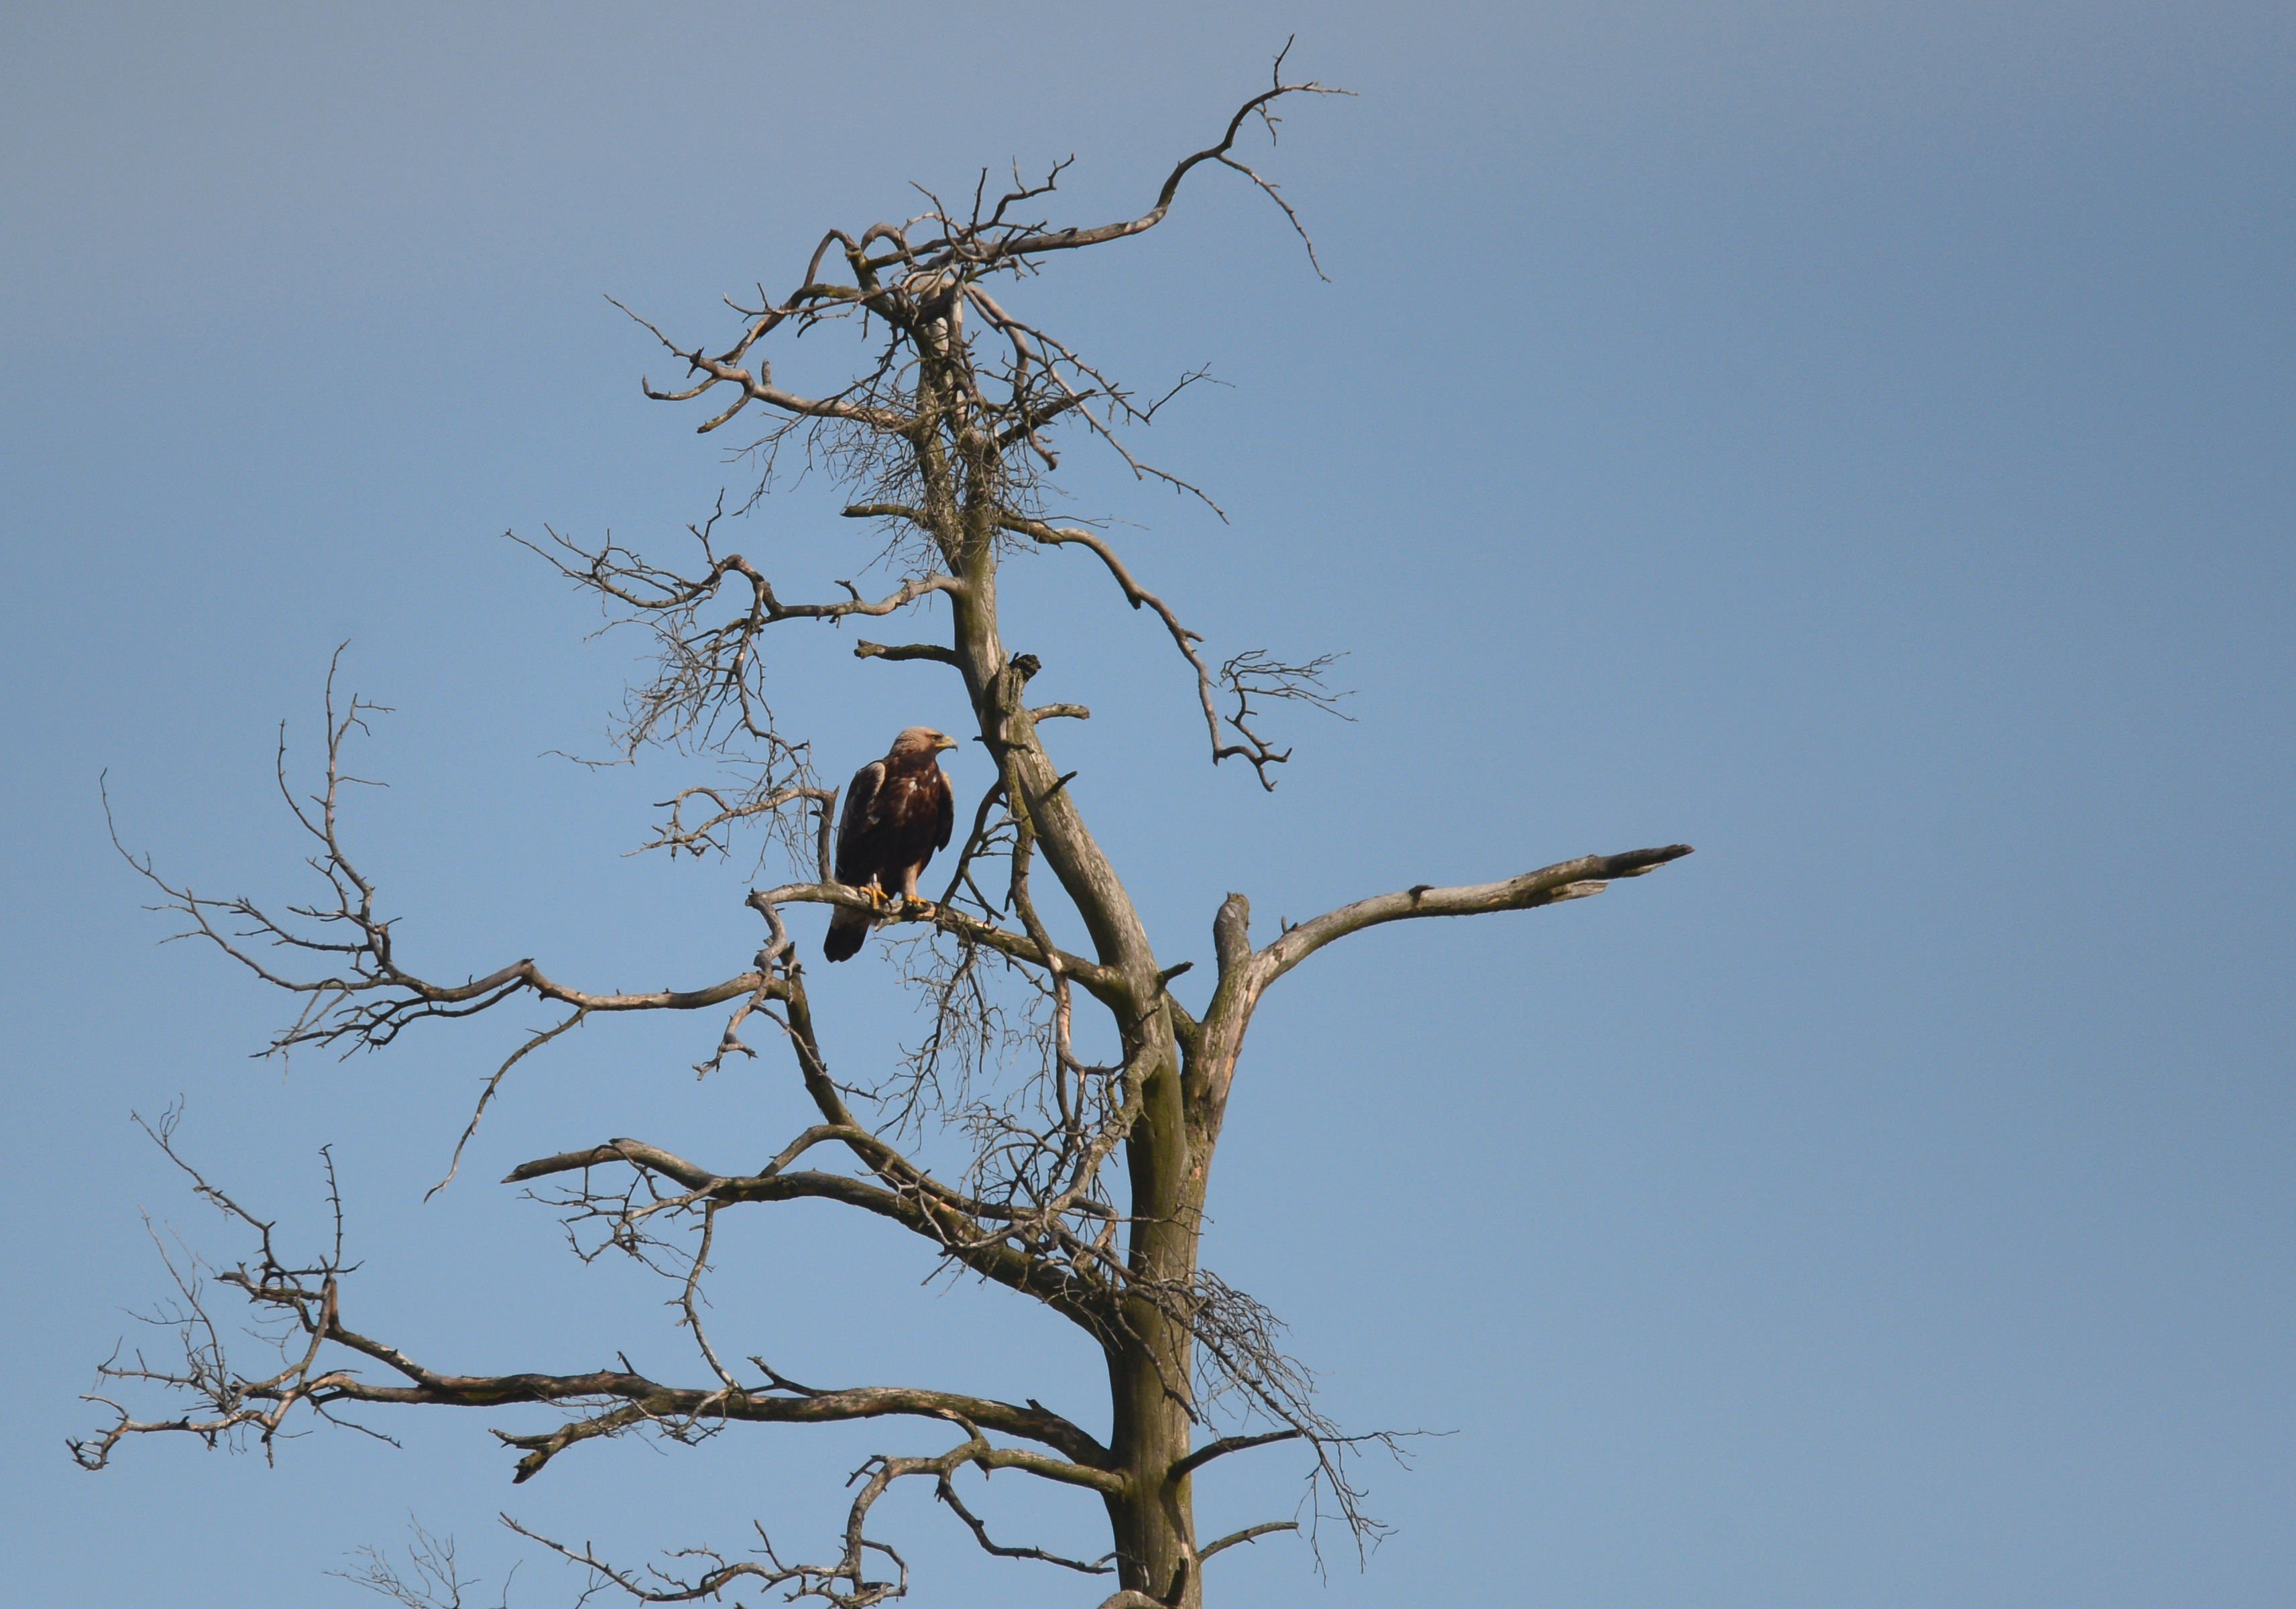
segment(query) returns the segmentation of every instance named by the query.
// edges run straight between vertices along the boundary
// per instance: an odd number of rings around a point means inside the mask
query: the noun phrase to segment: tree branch
[[[1267,768],[1289,761],[1291,750],[1277,750],[1250,727],[1253,698],[1303,700],[1331,714],[1339,714],[1334,702],[1347,694],[1325,692],[1321,678],[1336,657],[1324,655],[1302,664],[1285,664],[1256,649],[1225,661],[1217,678],[1237,699],[1236,714],[1224,718],[1216,706],[1215,674],[1196,649],[1202,635],[1185,626],[1169,605],[1139,584],[1111,544],[1095,533],[1078,527],[1055,526],[1040,519],[1004,511],[997,517],[1000,527],[1046,545],[1075,545],[1086,548],[1101,559],[1133,608],[1150,608],[1159,617],[1195,676],[1200,709],[1206,723],[1214,763],[1238,756],[1252,765],[1263,787],[1272,791],[1275,784]],[[1231,727],[1242,742],[1226,742],[1222,726]]]
[[[887,921],[922,921],[1020,961],[1044,968],[1056,958],[1061,969],[1111,1006],[1128,998],[1120,974],[1112,968],[1053,946],[1049,951],[1031,936],[1000,928],[940,903],[921,911],[914,907],[895,909],[891,916],[865,894],[839,883],[786,884],[769,890],[753,892],[747,902],[756,908],[791,902],[831,904],[863,911]]]
[[[1300,1528],[1297,1521],[1263,1523],[1225,1536],[1199,1549],[1197,1557],[1200,1564],[1232,1546],[1254,1540],[1260,1536],[1283,1531],[1297,1531]]]
[[[1275,187],[1229,155],[1244,122],[1256,113],[1263,117],[1273,138],[1276,120],[1267,115],[1267,108],[1287,94],[1350,94],[1354,92],[1329,87],[1314,81],[1293,84],[1282,83],[1280,76],[1283,54],[1277,54],[1274,86],[1245,102],[1235,112],[1219,143],[1183,159],[1165,179],[1152,208],[1136,218],[1090,228],[1028,233],[996,249],[998,257],[1017,257],[1087,247],[1141,233],[1160,222],[1167,216],[1183,180],[1195,167],[1212,160],[1242,172],[1282,208],[1315,261],[1313,245],[1289,205],[1283,202]]]
[[[1109,1330],[1108,1293],[1083,1281],[1073,1270],[1007,1243],[1009,1228],[978,1221],[996,1210],[934,1181],[869,1132],[852,1124],[832,1133],[809,1130],[798,1146],[833,1138],[851,1147],[886,1182],[813,1170],[767,1172],[754,1175],[718,1176],[642,1141],[621,1140],[522,1164],[504,1182],[520,1182],[615,1163],[660,1172],[687,1187],[688,1194],[636,1208],[602,1209],[586,1188],[558,1203],[616,1218],[632,1230],[646,1218],[706,1202],[725,1205],[812,1199],[837,1202],[884,1218],[931,1242],[939,1253],[992,1282],[1032,1295],[1100,1339]]]
[[[963,661],[953,650],[937,644],[917,643],[889,646],[865,640],[857,642],[853,651],[856,658],[882,658],[890,661],[927,660],[961,668]]]
[[[1307,1433],[1296,1427],[1256,1435],[1222,1437],[1196,1450],[1173,1466],[1167,1479],[1175,1483],[1216,1458],[1238,1451],[1302,1438]]]
[[[1340,937],[1389,921],[1425,917],[1474,915],[1537,907],[1601,893],[1610,881],[1643,875],[1693,852],[1688,845],[1675,845],[1606,855],[1589,855],[1558,863],[1505,880],[1482,885],[1439,888],[1424,886],[1361,900],[1288,928],[1283,935],[1250,958],[1258,986],[1262,988],[1320,948]]]

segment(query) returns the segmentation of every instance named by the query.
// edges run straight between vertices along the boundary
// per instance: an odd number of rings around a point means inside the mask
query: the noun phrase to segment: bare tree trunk
[[[1172,1473],[1192,1450],[1193,1337],[1183,1311],[1173,1311],[1193,1288],[1201,1214],[1201,1168],[1191,1165],[1179,1062],[1164,1012],[1150,1018],[1161,1052],[1144,1083],[1144,1107],[1127,1142],[1133,1216],[1130,1259],[1136,1292],[1122,1305],[1125,1332],[1108,1351],[1114,1422],[1111,1448],[1128,1482],[1122,1502],[1111,1506],[1122,1583],[1180,1609],[1193,1609],[1201,1603],[1189,1476]]]

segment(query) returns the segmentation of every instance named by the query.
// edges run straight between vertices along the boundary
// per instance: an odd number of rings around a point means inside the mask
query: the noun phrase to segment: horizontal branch
[[[877,1136],[852,1123],[810,1127],[758,1174],[723,1176],[645,1142],[623,1139],[524,1163],[505,1176],[504,1183],[517,1183],[617,1164],[657,1172],[685,1187],[686,1196],[652,1205],[641,1216],[704,1202],[728,1205],[810,1199],[837,1202],[888,1220],[931,1242],[937,1251],[992,1282],[1037,1298],[1100,1338],[1109,1327],[1109,1296],[1068,1267],[1013,1246],[1004,1237],[1017,1212],[972,1198],[934,1180]],[[788,1171],[788,1164],[816,1144],[845,1144],[882,1181],[815,1170]]]
[[[942,930],[1025,963],[1046,968],[1056,960],[1060,969],[1111,1006],[1120,1006],[1128,999],[1121,976],[1114,969],[1054,946],[1046,946],[1026,935],[1013,933],[961,912],[946,904],[898,908],[888,919],[883,907],[858,890],[836,883],[785,884],[769,890],[753,891],[747,903],[759,908],[788,903],[824,903],[861,911],[881,919],[925,921]]]
[[[948,1392],[902,1386],[866,1386],[788,1394],[775,1391],[669,1386],[626,1369],[565,1375],[522,1373],[496,1376],[447,1375],[423,1369],[393,1350],[333,1325],[326,1338],[391,1364],[412,1381],[405,1386],[370,1384],[340,1369],[310,1384],[307,1390],[316,1406],[347,1401],[381,1404],[476,1407],[609,1401],[623,1401],[650,1418],[700,1417],[755,1423],[817,1424],[891,1417],[953,1419],[1050,1447],[1064,1456],[1059,1460],[1016,1450],[997,1450],[989,1456],[996,1465],[1099,1491],[1119,1490],[1122,1479],[1106,1468],[1111,1455],[1084,1430],[1050,1410]],[[560,1448],[536,1446],[521,1466],[520,1479],[529,1478]]]
[[[753,602],[747,619],[728,629],[750,629],[787,619],[837,620],[855,615],[874,617],[887,616],[932,593],[962,591],[963,583],[939,572],[911,576],[891,592],[875,600],[865,599],[847,582],[848,598],[826,603],[782,601],[769,579],[737,552],[713,558],[707,569],[691,576],[656,566],[614,543],[593,551],[545,527],[556,548],[584,561],[578,567],[540,543],[510,533],[511,539],[537,554],[570,580],[592,587],[602,595],[643,612],[681,611],[715,594],[728,576],[736,576],[750,587]]]
[[[938,1183],[877,1135],[854,1123],[821,1123],[807,1129],[754,1175],[720,1175],[661,1148],[636,1139],[618,1138],[601,1145],[531,1161],[516,1166],[501,1182],[515,1183],[619,1162],[656,1172],[686,1187],[695,1201],[706,1197],[726,1201],[744,1199],[741,1190],[784,1175],[790,1164],[815,1146],[841,1142],[871,1167],[896,1179],[904,1190],[931,1195],[936,1201],[973,1216],[995,1208]]]
[[[430,985],[401,974],[390,980],[392,984],[407,989],[431,1002],[456,1002],[471,1000],[503,988],[522,985],[543,998],[589,1011],[689,1010],[710,1007],[769,987],[769,979],[757,971],[748,971],[714,984],[690,990],[666,989],[632,992],[594,993],[558,983],[546,976],[529,959],[521,960],[473,983],[449,988]]]
[[[921,510],[906,504],[890,502],[865,502],[849,505],[840,510],[841,517],[852,519],[896,519],[905,520],[926,530],[931,530],[931,522]]]
[[[856,658],[882,658],[891,661],[928,660],[962,668],[963,661],[954,650],[936,644],[916,643],[899,645],[887,645],[864,640],[857,642],[853,651]]]

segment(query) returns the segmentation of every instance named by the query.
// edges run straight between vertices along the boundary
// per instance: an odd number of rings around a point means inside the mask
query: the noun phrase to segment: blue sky
[[[203,890],[294,894],[297,853],[270,791],[276,723],[308,760],[326,658],[394,708],[364,756],[354,841],[438,972],[531,955],[604,985],[715,977],[746,960],[747,861],[675,867],[624,854],[676,766],[592,774],[553,755],[592,746],[636,652],[500,533],[667,541],[745,473],[636,377],[663,368],[609,293],[682,335],[730,327],[719,296],[789,281],[829,225],[1074,152],[1067,200],[1086,219],[1135,211],[1290,35],[1300,70],[1359,93],[1296,109],[1266,162],[1316,235],[1320,282],[1276,214],[1230,176],[1201,175],[1168,225],[1026,291],[1030,309],[1144,388],[1210,363],[1144,445],[1220,499],[1227,524],[1074,452],[1062,493],[1219,647],[1342,651],[1353,722],[1291,721],[1300,755],[1271,796],[1190,730],[1188,687],[1144,617],[1070,553],[1008,576],[1007,638],[1095,710],[1058,736],[1074,788],[1172,960],[1207,960],[1214,910],[1247,890],[1261,925],[1420,881],[1480,880],[1594,850],[1687,840],[1699,853],[1597,900],[1469,924],[1407,924],[1349,940],[1280,984],[1255,1029],[1218,1162],[1206,1260],[1289,1319],[1347,1423],[1445,1432],[1373,1475],[1374,1510],[1398,1528],[1326,1583],[1281,1539],[1215,1561],[1215,1603],[1577,1605],[2282,1605],[2296,1593],[2291,1050],[2296,25],[2284,6],[18,7],[0,22],[1,1010],[12,1132],[2,1482],[25,1601],[353,1604],[323,1572],[415,1514],[512,1603],[567,1601],[574,1580],[501,1530],[504,1508],[543,1531],[652,1546],[816,1541],[880,1432],[758,1433],[662,1457],[634,1442],[571,1455],[514,1491],[486,1432],[512,1416],[398,1420],[397,1450],[338,1433],[283,1446],[275,1466],[147,1442],[83,1475],[62,1439],[92,1424],[75,1395],[163,1278],[138,1211],[217,1254],[237,1251],[127,1123],[181,1096],[185,1148],[267,1215],[316,1229],[322,1143],[347,1188],[363,1309],[444,1366],[692,1368],[655,1286],[561,1247],[549,1215],[488,1181],[526,1156],[636,1132],[733,1166],[803,1122],[773,1058],[694,1082],[694,1024],[612,1024],[522,1068],[448,1191],[420,1201],[520,1021],[413,1036],[389,1055],[250,1061],[277,1015],[162,923],[104,837],[99,772],[126,836]],[[1094,1412],[1095,1363],[1070,1336],[827,1213],[743,1224],[718,1276],[717,1323],[799,1379],[925,1381]],[[930,667],[857,664],[840,639],[775,650],[785,714],[842,775],[904,723],[962,722]],[[982,1559],[922,1499],[889,1502],[915,1602],[1097,1602],[1089,1583]],[[736,543],[798,596],[865,563],[818,477],[769,498]],[[908,1025],[882,961],[819,981],[832,1047],[857,1069]],[[1292,1513],[1299,1471],[1279,1450],[1206,1479],[1206,1533]],[[1001,1531],[1089,1548],[1095,1516],[998,1484]]]

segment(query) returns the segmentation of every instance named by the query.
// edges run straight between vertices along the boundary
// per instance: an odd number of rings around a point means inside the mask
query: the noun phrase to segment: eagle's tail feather
[[[823,952],[826,960],[833,962],[851,958],[860,951],[871,927],[871,920],[866,913],[840,906],[832,911],[824,943]]]

